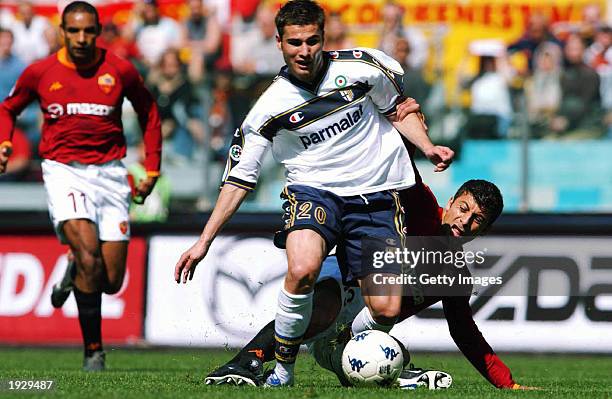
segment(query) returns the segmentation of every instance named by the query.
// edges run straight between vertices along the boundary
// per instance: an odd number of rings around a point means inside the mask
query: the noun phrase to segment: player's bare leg
[[[63,277],[61,281],[52,287],[51,300],[52,306],[56,308],[61,308],[68,298],[70,294],[73,290],[74,284],[74,279],[76,272],[76,264],[71,250],[69,250],[67,254],[67,266]]]
[[[76,274],[74,280],[74,291],[79,313],[79,320],[84,342],[84,361],[83,368],[87,371],[100,371],[104,369],[104,355],[101,336],[101,297],[106,276],[102,254],[95,224],[89,220],[83,219],[73,219],[65,222],[62,228],[65,237],[75,258],[76,268]]]
[[[326,243],[322,236],[313,230],[307,229],[301,229],[289,232],[286,242],[286,250],[288,262],[288,271],[284,282],[284,286],[279,295],[275,324],[275,355],[277,362],[276,367],[266,380],[266,385],[275,387],[292,384],[294,367],[299,348],[311,319],[313,300],[313,289],[323,261],[326,255]]]
[[[352,325],[352,331],[355,335],[363,331],[372,329],[389,332],[394,325],[401,311],[402,295],[402,284],[393,284],[379,285],[375,287],[371,286],[372,282],[368,278],[360,280],[364,302],[366,306],[356,317]],[[383,273],[382,276],[394,276],[389,274]]]
[[[101,254],[105,268],[105,273],[106,277],[103,282],[102,288],[102,292],[111,295],[117,293],[122,286],[125,273],[128,243],[127,241],[109,241],[109,242],[100,242]],[[74,280],[76,276],[76,266],[75,257],[71,249],[67,254],[68,259],[68,263],[66,271],[61,282],[54,286],[51,298],[52,303],[54,307],[59,308],[64,304],[74,286]]]
[[[104,241],[100,243],[103,262],[105,269],[105,273],[106,277],[102,289],[105,294],[112,295],[117,293],[121,289],[124,279],[127,261],[128,245],[128,241]]]

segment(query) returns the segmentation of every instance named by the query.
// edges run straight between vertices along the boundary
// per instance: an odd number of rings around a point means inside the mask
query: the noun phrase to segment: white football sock
[[[277,311],[275,321],[275,333],[278,340],[286,340],[289,347],[293,347],[292,353],[288,355],[286,363],[279,358],[279,353],[277,353],[277,363],[274,371],[283,384],[292,382],[293,376],[295,357],[299,348],[302,338],[310,322],[312,312],[313,298],[313,292],[306,294],[290,294],[283,287],[279,293]]]
[[[296,338],[301,338],[304,334],[310,322],[312,312],[313,298],[313,292],[305,294],[290,294],[282,287],[278,297],[277,311],[275,321],[275,332],[278,336],[291,339]]]
[[[377,330],[382,331],[387,333],[393,328],[394,324],[389,325],[381,324],[375,321],[372,316],[367,306],[365,306],[354,319],[351,327],[353,335],[359,334],[361,332],[368,330]]]

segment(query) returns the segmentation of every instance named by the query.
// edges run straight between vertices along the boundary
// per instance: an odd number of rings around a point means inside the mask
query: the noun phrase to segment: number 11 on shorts
[[[71,198],[73,207],[75,214],[77,211],[77,202],[81,203],[79,202],[81,201],[76,199],[79,195],[82,199],[83,205],[86,211],[86,197],[84,193],[79,193],[75,194],[74,192],[70,192],[67,196]]]

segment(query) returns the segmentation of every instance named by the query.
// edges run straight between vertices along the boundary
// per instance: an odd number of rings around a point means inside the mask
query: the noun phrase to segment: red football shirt
[[[441,300],[451,336],[458,347],[475,368],[489,381],[498,388],[511,388],[515,384],[509,369],[495,353],[483,336],[473,318],[472,311],[469,301],[469,296],[424,297],[422,302],[416,303],[410,295],[403,298],[400,320],[404,320],[431,306]],[[405,224],[408,236],[432,236],[439,235],[442,222],[443,209],[439,205],[434,195],[428,186],[419,181],[414,186],[400,192],[401,201],[405,209]]]
[[[59,52],[31,65],[22,73],[10,95],[0,106],[0,143],[11,140],[15,119],[30,102],[38,99],[44,118],[39,153],[42,158],[67,163],[75,161],[86,164],[99,164],[123,158],[126,152],[126,144],[121,121],[121,108],[124,98],[129,99],[138,115],[145,146],[145,167],[151,175],[159,174],[161,159],[161,130],[157,107],[152,97],[144,85],[142,79],[132,64],[102,49],[98,49],[95,61],[89,66],[78,68],[67,59],[67,52],[64,47]]]

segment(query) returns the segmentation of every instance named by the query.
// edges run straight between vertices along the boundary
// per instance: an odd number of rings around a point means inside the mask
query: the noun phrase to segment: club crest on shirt
[[[241,156],[242,152],[242,147],[238,145],[233,145],[230,149],[229,151],[229,155],[231,159],[237,162],[240,161]]]
[[[124,222],[119,223],[119,228],[121,232],[123,235],[127,234],[129,225],[127,221],[122,221]]]
[[[343,99],[347,101],[347,102],[351,102],[354,98],[354,92],[350,89],[346,90],[341,90],[340,93]]]
[[[106,94],[109,94],[113,89],[116,83],[116,81],[114,77],[110,74],[109,73],[105,73],[105,74],[98,77],[98,85],[101,90]]]
[[[50,92],[54,92],[59,90],[63,88],[63,85],[58,81],[54,81],[49,87],[48,91]]]
[[[334,82],[337,88],[345,87],[347,83],[347,79],[346,77],[342,75],[339,75],[335,78]]]

